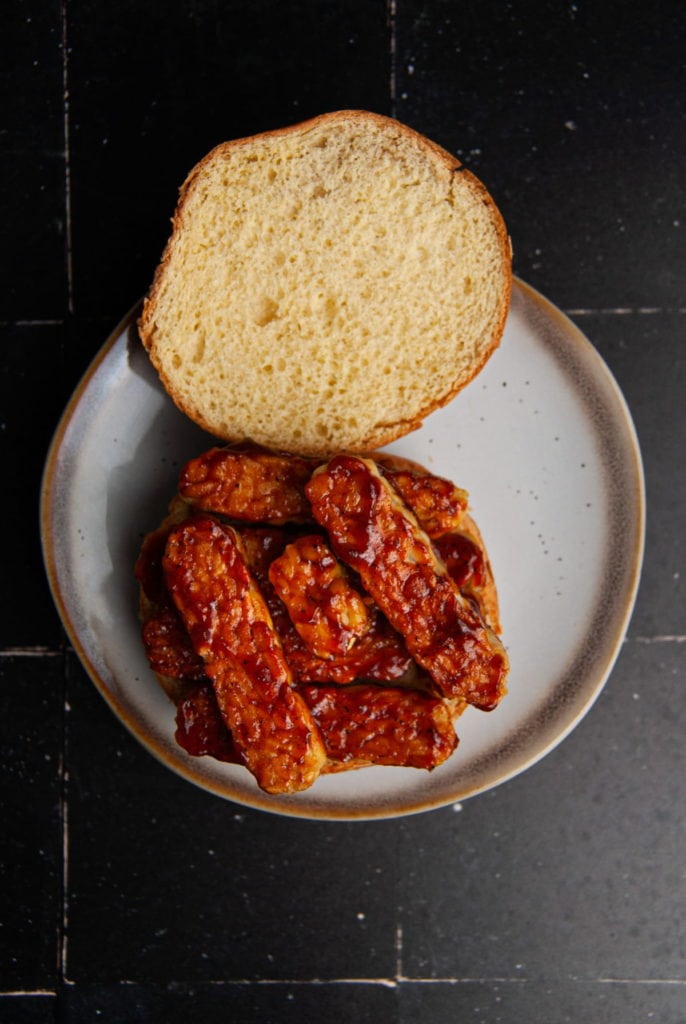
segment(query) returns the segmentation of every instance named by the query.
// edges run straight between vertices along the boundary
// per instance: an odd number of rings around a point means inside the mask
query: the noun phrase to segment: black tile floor
[[[682,1024],[686,1019],[684,845],[684,687],[686,683],[685,521],[686,181],[685,15],[681,4],[451,2],[447,0],[295,0],[205,0],[108,4],[94,0],[10,0],[2,23],[0,208],[4,253],[0,316],[0,447],[5,485],[0,653],[2,817],[0,836],[0,1020],[4,1022],[188,1021],[280,1024],[315,1021],[444,1024],[458,1020],[531,1024],[577,1022]],[[405,819],[362,823],[319,823],[284,819],[224,803],[177,778],[150,757],[112,716],[66,643],[44,579],[37,525],[40,477],[51,434],[68,395],[113,326],[145,291],[162,248],[178,186],[191,165],[215,143],[341,107],[362,107],[397,116],[453,151],[485,181],[503,211],[513,240],[516,272],[571,316],[605,358],[629,401],[643,451],[648,503],[645,567],[634,616],[615,669],[594,708],[562,745],[523,775],[462,805]]]

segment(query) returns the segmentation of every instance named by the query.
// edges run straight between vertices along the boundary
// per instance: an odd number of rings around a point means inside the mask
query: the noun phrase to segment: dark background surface
[[[0,118],[2,251],[0,452],[4,476],[2,610],[0,625],[2,825],[0,832],[0,1021],[23,1021],[385,1022],[676,1023],[686,1021],[684,858],[684,748],[686,645],[684,540],[686,143],[684,62],[686,22],[682,3],[532,3],[356,0],[279,2],[263,0],[124,0],[12,0],[3,9]],[[65,640],[45,582],[37,526],[40,476],[51,433],[78,378],[118,320],[146,290],[165,240],[178,186],[193,163],[219,142],[346,106],[393,114],[455,152],[487,184],[505,216],[515,247],[515,271],[573,317],[608,362],[632,409],[644,456],[648,504],[645,568],[634,617],[614,671],[593,710],[563,744],[527,773],[456,808],[374,823],[307,823],[230,805],[179,780],[140,748],[105,706]]]

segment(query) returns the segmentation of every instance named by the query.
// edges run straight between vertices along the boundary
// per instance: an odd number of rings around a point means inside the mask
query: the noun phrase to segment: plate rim
[[[495,781],[486,779],[450,797],[426,795],[414,801],[406,800],[392,807],[382,804],[357,811],[328,804],[319,808],[305,805],[273,806],[273,797],[258,790],[248,798],[228,791],[226,782],[209,778],[174,756],[147,728],[139,724],[133,712],[113,694],[93,663],[74,625],[61,589],[55,554],[55,540],[51,526],[56,495],[56,470],[63,442],[89,384],[110,352],[135,321],[143,300],[138,300],[119,321],[96,352],[75,387],[59,419],[47,451],[40,487],[39,518],[43,561],[52,597],[67,637],[83,668],[110,709],[143,747],[168,769],[199,788],[236,805],[282,816],[312,821],[366,821],[399,818],[446,807],[500,786],[526,771],[544,758],[572,732],[591,709],[602,691],[617,661],[635,605],[641,577],[645,547],[646,511],[645,476],[638,435],[627,401],[613,373],[594,345],[572,319],[532,286],[515,275],[512,289],[532,301],[549,320],[556,321],[565,336],[583,348],[609,386],[621,414],[622,432],[631,454],[631,475],[636,484],[634,498],[637,523],[635,546],[627,555],[628,572],[622,611],[617,617],[614,636],[608,637],[604,664],[592,683],[587,683],[582,704],[549,740],[501,773]]]

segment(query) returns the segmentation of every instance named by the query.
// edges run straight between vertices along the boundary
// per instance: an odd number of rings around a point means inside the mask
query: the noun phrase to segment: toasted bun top
[[[503,220],[484,186],[445,150],[395,120],[362,111],[340,111],[277,131],[218,145],[195,167],[182,187],[170,237],[139,322],[140,335],[167,390],[183,412],[215,436],[232,441],[244,439],[298,453],[324,455],[335,450],[361,451],[381,446],[419,426],[426,415],[452,398],[481,368],[499,342],[507,315],[511,285],[511,253]]]

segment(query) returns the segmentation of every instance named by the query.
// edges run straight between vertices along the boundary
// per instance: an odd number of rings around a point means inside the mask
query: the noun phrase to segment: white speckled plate
[[[48,576],[64,625],[88,673],[114,712],[153,754],[190,781],[243,805],[300,817],[362,819],[406,814],[450,804],[497,785],[536,762],[570,732],[598,696],[617,656],[634,602],[643,550],[644,498],[640,455],[630,415],[617,385],[593,347],[563,315],[527,286],[517,281],[502,345],[476,380],[447,407],[428,418],[423,428],[390,447],[466,488],[490,553],[499,589],[505,642],[512,662],[508,696],[493,713],[468,710],[458,721],[460,744],[455,754],[434,772],[380,767],[322,777],[308,792],[288,797],[264,795],[243,768],[187,756],[174,742],[174,710],[149,671],[140,641],[133,567],[142,534],[158,524],[175,489],[179,466],[214,443],[177,410],[162,390],[137,337],[134,313],[126,319],[100,351],[64,413],[47,460],[42,497],[42,535]]]

